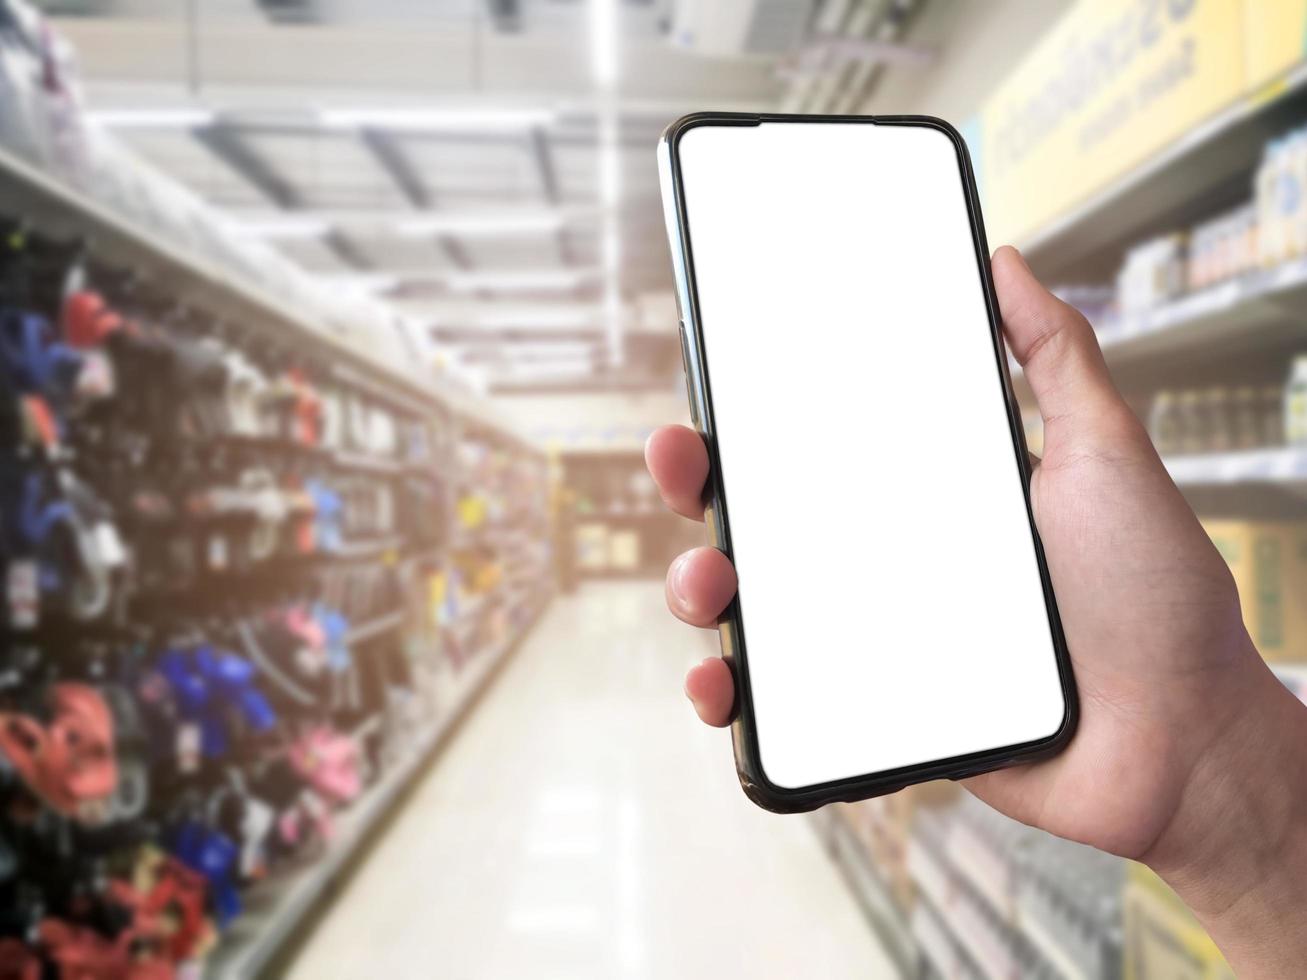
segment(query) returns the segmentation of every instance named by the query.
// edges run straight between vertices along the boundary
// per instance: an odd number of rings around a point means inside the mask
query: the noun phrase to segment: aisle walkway
[[[516,980],[603,978],[887,978],[894,974],[804,817],[776,817],[756,809],[741,796],[732,771],[728,734],[700,727],[679,689],[683,667],[713,651],[716,639],[680,626],[664,610],[661,584],[588,585],[578,596],[557,599],[310,938],[290,974],[297,980],[424,978]]]

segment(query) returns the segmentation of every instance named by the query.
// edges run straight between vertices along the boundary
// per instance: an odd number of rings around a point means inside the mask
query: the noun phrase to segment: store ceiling
[[[810,45],[804,52],[711,54],[682,50],[668,40],[677,17],[670,0],[612,0],[615,76],[610,89],[598,78],[592,0],[99,0],[53,0],[45,5],[78,52],[91,107],[151,162],[305,266],[349,288],[370,290],[423,323],[464,362],[499,390],[666,386],[675,383],[678,358],[670,299],[671,284],[653,149],[668,120],[699,108],[820,110],[874,79],[873,60]],[[807,23],[807,44],[831,34],[891,42],[908,4],[883,0],[823,0]],[[751,34],[750,46],[793,42],[793,0],[730,0],[772,31]]]

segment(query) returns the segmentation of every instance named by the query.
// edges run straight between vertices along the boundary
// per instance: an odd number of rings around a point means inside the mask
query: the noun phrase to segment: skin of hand
[[[1307,709],[1273,676],[1246,635],[1231,573],[1161,463],[1143,427],[1113,385],[1092,329],[1082,315],[1043,288],[1014,248],[995,252],[992,269],[1008,345],[1026,374],[1045,424],[1044,458],[1035,467],[1031,488],[1036,525],[1043,542],[1081,697],[1081,721],[1070,746],[1054,759],[973,777],[965,785],[988,804],[1025,824],[1148,864],[1189,904],[1242,978],[1293,976],[1307,959],[1307,804]],[[679,514],[701,520],[709,459],[700,435],[679,425],[655,431],[646,448],[646,461],[666,504]],[[735,571],[720,551],[701,547],[676,558],[667,575],[667,601],[674,614],[691,625],[711,628],[736,591]],[[734,696],[732,675],[723,660],[711,658],[689,670],[684,687],[702,721],[719,727],[730,723]]]

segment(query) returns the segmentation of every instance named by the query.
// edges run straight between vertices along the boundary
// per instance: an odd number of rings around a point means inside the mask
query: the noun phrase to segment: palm
[[[971,781],[972,789],[997,808],[1051,832],[1129,857],[1142,856],[1167,826],[1202,744],[1194,732],[1210,729],[1211,699],[1205,695],[1246,649],[1236,594],[1228,570],[1161,466],[1138,422],[1123,410],[1068,438],[1052,422],[1044,460],[1036,472],[1032,493],[1081,697],[1081,725],[1067,752],[1042,764],[984,775]]]

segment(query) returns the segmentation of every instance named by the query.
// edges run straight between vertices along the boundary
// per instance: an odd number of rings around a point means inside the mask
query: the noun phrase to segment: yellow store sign
[[[1304,59],[1304,47],[1307,42],[1307,0],[1245,0],[1246,87],[1252,91],[1272,83]]]
[[[1302,57],[1304,0],[1281,3],[1253,0],[1080,0],[984,105],[979,118],[978,161],[992,242],[1018,241],[1104,186],[1243,94],[1254,83],[1272,78]]]

